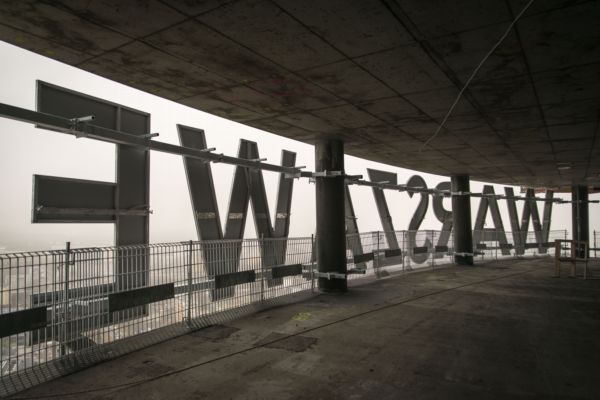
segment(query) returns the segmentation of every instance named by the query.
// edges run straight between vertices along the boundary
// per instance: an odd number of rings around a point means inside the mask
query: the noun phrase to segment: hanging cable
[[[422,152],[424,148],[428,146],[430,142],[434,140],[439,134],[461,98],[464,92],[475,77],[483,65],[505,39],[521,17],[534,1],[535,0],[530,0],[520,12],[516,16],[501,37],[496,43],[488,52],[474,70],[462,88],[440,124],[433,135],[423,143],[418,152]]]

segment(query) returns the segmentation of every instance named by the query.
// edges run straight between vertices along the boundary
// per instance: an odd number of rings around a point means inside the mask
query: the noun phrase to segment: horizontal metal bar
[[[301,170],[293,167],[284,167],[276,165],[208,152],[200,150],[151,140],[142,136],[138,136],[97,126],[87,123],[76,123],[69,119],[43,113],[9,105],[4,103],[0,103],[0,117],[11,119],[23,122],[35,124],[39,127],[61,132],[79,137],[85,137],[115,144],[129,145],[206,161],[215,162],[269,171],[294,174]]]
[[[358,254],[354,255],[353,258],[353,263],[357,264],[365,262],[374,260],[374,256],[373,252],[369,252],[371,253]]]
[[[424,254],[429,252],[429,248],[425,246],[423,247],[414,247],[413,250],[413,254]]]
[[[0,116],[18,121],[35,124],[39,127],[61,132],[79,137],[85,137],[115,144],[123,144],[182,156],[210,162],[215,162],[245,167],[282,173],[288,178],[313,177],[331,177],[342,176],[342,171],[329,171],[315,172],[303,171],[296,167],[284,167],[255,160],[250,160],[213,153],[204,149],[200,150],[151,140],[151,137],[134,135],[97,126],[89,123],[47,114],[9,105],[4,103],[0,103]],[[453,195],[468,195],[476,197],[490,197],[517,200],[529,200],[546,202],[567,203],[571,202],[558,198],[547,199],[535,197],[531,198],[515,196],[511,197],[487,194],[464,192],[456,193],[430,188],[410,187],[385,183],[370,182],[362,179],[355,179],[360,175],[345,175],[348,184],[367,186],[400,191],[407,191],[449,197]],[[598,200],[593,200],[588,203],[598,203]]]
[[[47,312],[46,307],[36,307],[38,308],[27,309],[8,313],[0,315],[0,338],[45,327],[47,324]]]
[[[386,249],[385,251],[384,249],[384,254],[385,258],[397,257],[402,255],[402,250],[400,249]]]
[[[275,266],[271,268],[271,275],[273,279],[281,278],[289,276],[301,275],[303,271],[302,264],[294,264],[292,265],[287,265]]]
[[[256,278],[256,274],[254,270],[248,271],[243,271],[226,274],[218,275],[215,276],[215,289],[220,289],[241,284],[255,282]]]
[[[77,215],[84,216],[88,215],[101,216],[113,216],[117,215],[130,216],[146,216],[152,213],[152,211],[147,209],[121,209],[117,210],[113,209],[104,209],[82,208],[67,208],[47,207],[42,205],[36,206],[36,213],[44,215]]]
[[[143,305],[168,299],[175,297],[174,283],[170,283],[168,284],[159,285],[132,290],[128,291],[110,294],[108,297],[109,305],[109,312],[113,312]]]

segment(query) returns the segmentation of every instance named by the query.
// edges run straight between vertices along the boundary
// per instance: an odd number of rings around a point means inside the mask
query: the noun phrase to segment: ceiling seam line
[[[421,34],[422,38],[419,38],[415,32],[407,26],[405,22],[399,17],[387,0],[381,0],[381,1],[400,24],[415,40],[435,65],[438,65],[439,69],[444,73],[459,91],[460,81],[454,74],[449,72],[450,67],[441,65],[442,61],[436,58],[430,53],[435,51],[429,48],[429,45],[425,37]],[[471,95],[468,89],[464,91],[464,96],[478,113],[481,117],[501,141],[505,147],[509,149],[514,154],[511,148],[507,143],[503,136],[498,131],[489,121],[485,113],[481,109]],[[534,176],[533,172],[527,165],[520,156],[516,156],[524,169],[528,171],[530,175]],[[394,3],[396,6],[418,33],[418,29],[398,4]]]

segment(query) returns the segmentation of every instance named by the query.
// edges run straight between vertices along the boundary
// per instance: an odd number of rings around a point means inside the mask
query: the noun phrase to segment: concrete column
[[[338,177],[316,177],[316,230],[317,264],[319,272],[331,272],[346,274],[346,238],[345,215],[345,179],[343,175]],[[316,172],[331,171],[340,171],[344,175],[344,155],[343,142],[338,140],[320,140],[315,145],[315,164]],[[347,279],[337,279],[318,278],[319,289],[324,292],[347,292]]]
[[[473,246],[472,233],[471,212],[470,195],[453,195],[452,200],[453,234],[454,242],[454,251],[457,253],[467,253],[470,255],[454,255],[455,263],[461,265],[473,265]],[[469,175],[455,175],[451,177],[451,192],[470,192]]]
[[[588,242],[588,249],[589,247],[589,215],[588,192],[587,186],[575,185],[572,189],[572,235],[573,240]],[[581,250],[577,257],[581,257],[585,256]]]

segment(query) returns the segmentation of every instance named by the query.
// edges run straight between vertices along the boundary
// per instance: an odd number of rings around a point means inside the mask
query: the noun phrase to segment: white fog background
[[[71,241],[73,247],[114,245],[114,228],[112,224],[31,224],[32,190],[32,175],[37,174],[115,182],[115,145],[34,128],[33,125],[0,118],[0,181],[2,197],[0,205],[0,252],[40,250],[63,248],[66,241]],[[266,157],[269,163],[279,164],[282,149],[297,152],[297,165],[306,165],[308,170],[314,170],[314,150],[312,146],[229,121],[128,87],[5,43],[0,41],[0,102],[35,110],[35,86],[38,79],[143,111],[151,113],[151,132],[161,133],[156,140],[179,145],[176,128],[178,123],[205,130],[208,146],[217,148],[216,152],[236,156],[240,138],[257,141],[261,157]],[[182,158],[152,151],[151,156],[150,208],[154,211],[150,219],[150,243],[197,240]],[[315,187],[306,179],[295,180],[291,213],[290,237],[308,236],[315,231]],[[360,232],[382,230],[371,188],[351,186],[350,189]],[[346,173],[367,175],[366,168],[373,168],[398,173],[398,183],[405,183],[412,174],[422,175],[430,188],[449,178],[395,167],[346,156]],[[411,199],[407,193],[385,191],[396,230],[406,230],[419,200],[418,194]],[[235,167],[213,163],[212,168],[221,219],[225,217]],[[571,229],[571,204],[553,206],[552,229]],[[263,172],[272,215],[277,195],[278,173]],[[441,229],[441,224],[434,216],[430,201],[428,213],[420,229]],[[590,231],[596,229],[600,205],[590,203]],[[250,207],[245,234],[246,238],[255,237],[254,222]],[[505,229],[509,232],[510,226],[505,201],[499,200]],[[471,182],[471,191],[481,191],[484,183]],[[473,221],[476,214],[479,199],[472,199]],[[494,185],[497,193],[503,193],[503,185]],[[557,194],[561,198],[570,199],[570,194]],[[516,202],[520,214],[524,202]],[[445,208],[450,209],[450,200],[445,198]],[[538,203],[541,215],[544,203]],[[493,226],[489,214],[487,226]],[[599,195],[591,195],[590,199],[599,199]]]

